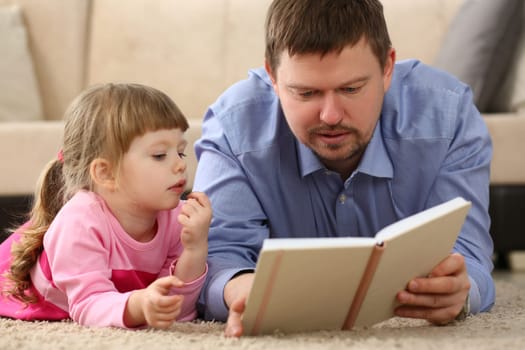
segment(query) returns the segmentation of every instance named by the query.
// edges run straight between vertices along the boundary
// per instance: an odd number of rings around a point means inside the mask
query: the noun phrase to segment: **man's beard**
[[[321,160],[334,161],[338,161],[351,160],[361,156],[365,151],[369,141],[365,140],[359,130],[355,128],[338,125],[336,126],[323,126],[312,129],[308,131],[309,139],[309,147]],[[328,144],[320,143],[319,140],[318,135],[324,132],[333,132],[338,131],[352,135],[349,142],[341,144]],[[327,149],[329,152],[323,152],[323,149]],[[334,152],[334,151],[342,150],[340,152]]]

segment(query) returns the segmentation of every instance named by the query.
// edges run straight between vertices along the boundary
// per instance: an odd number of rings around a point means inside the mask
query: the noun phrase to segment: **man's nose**
[[[339,124],[344,114],[343,106],[340,100],[341,97],[334,93],[328,93],[323,96],[321,109],[320,116],[321,121],[328,125],[334,125]]]

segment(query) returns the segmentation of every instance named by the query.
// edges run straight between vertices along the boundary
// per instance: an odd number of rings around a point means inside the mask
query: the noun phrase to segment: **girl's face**
[[[132,209],[152,211],[171,209],[177,206],[186,186],[186,165],[184,152],[187,145],[183,132],[179,129],[163,129],[146,133],[134,139],[128,151],[123,157],[118,182],[118,190],[133,207]]]

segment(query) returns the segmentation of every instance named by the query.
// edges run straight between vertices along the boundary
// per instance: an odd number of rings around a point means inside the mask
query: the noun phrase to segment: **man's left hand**
[[[450,255],[434,268],[428,277],[414,279],[409,282],[406,290],[400,291],[397,295],[397,300],[402,304],[395,311],[397,316],[413,318],[425,319],[434,324],[446,324],[455,319],[461,311],[465,302],[470,289],[470,281],[468,276],[464,259],[462,255],[455,253]]]

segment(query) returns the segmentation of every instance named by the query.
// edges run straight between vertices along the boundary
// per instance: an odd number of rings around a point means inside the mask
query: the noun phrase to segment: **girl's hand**
[[[178,217],[179,222],[181,223],[183,227],[181,233],[181,241],[185,249],[190,250],[205,250],[207,255],[207,246],[208,232],[212,216],[211,204],[207,196],[201,192],[193,192],[188,195],[188,199],[184,204]]]
[[[174,276],[166,276],[158,279],[144,289],[134,291],[128,300],[124,317],[125,323],[128,327],[134,327],[141,326],[145,324],[152,327],[162,329],[167,329],[175,322],[181,311],[181,308],[184,297],[181,295],[170,295],[170,290],[174,287],[180,287],[185,284]]]
[[[189,282],[194,280],[201,276],[206,270],[206,264],[208,252],[208,232],[212,216],[211,204],[208,198],[204,193],[198,192],[193,192],[188,195],[188,199],[184,204],[178,217],[178,219],[182,226],[181,235],[181,242],[184,248],[175,268],[175,275],[185,282]]]

